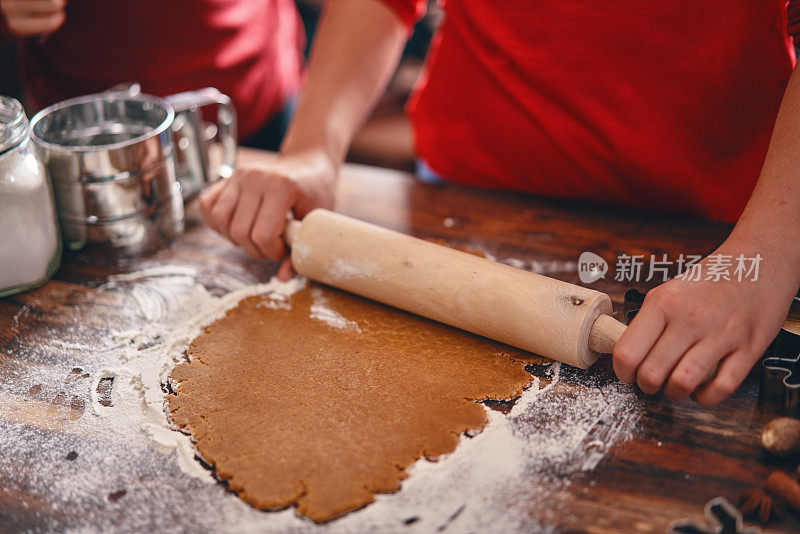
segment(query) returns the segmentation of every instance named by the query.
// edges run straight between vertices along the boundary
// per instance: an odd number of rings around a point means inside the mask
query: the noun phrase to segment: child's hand
[[[642,307],[614,349],[613,363],[616,374],[624,382],[636,382],[645,393],[654,394],[662,389],[670,399],[681,399],[690,395],[702,405],[714,405],[730,395],[744,379],[775,336],[785,318],[791,301],[797,290],[795,283],[796,275],[789,266],[781,262],[780,254],[728,240],[715,252],[734,258],[741,254],[750,259],[760,253],[762,257],[757,281],[745,279],[739,283],[734,275],[728,280],[706,280],[709,257],[701,262],[701,281],[689,281],[678,277],[648,292]],[[713,377],[706,382],[709,373]]]
[[[278,272],[279,279],[288,280],[292,275],[286,244],[283,237],[287,215],[291,210],[299,220],[315,208],[332,208],[334,201],[334,191],[336,168],[331,159],[321,153],[304,153],[296,155],[281,155],[274,162],[244,165],[238,167],[232,176],[209,187],[200,197],[200,207],[209,226],[244,249],[256,259],[284,260]]]

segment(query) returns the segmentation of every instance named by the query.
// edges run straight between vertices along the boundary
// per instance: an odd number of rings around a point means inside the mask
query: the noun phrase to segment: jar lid
[[[0,96],[0,155],[17,146],[28,137],[29,123],[23,107],[20,102],[13,98],[5,96]]]

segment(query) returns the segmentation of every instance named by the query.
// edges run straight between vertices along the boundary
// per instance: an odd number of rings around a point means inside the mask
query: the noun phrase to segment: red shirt
[[[573,0],[450,0],[444,5],[445,17],[427,61],[426,71],[409,105],[417,153],[435,172],[451,180],[480,186],[518,189],[548,196],[582,199],[703,215],[711,218],[732,221],[739,216],[759,176],[780,102],[795,60],[787,30],[787,0],[739,1],[610,0],[603,2],[581,2]],[[409,25],[423,8],[423,0],[383,0]],[[795,18],[799,15],[796,0],[791,0]]]
[[[43,40],[33,38],[24,41],[21,58],[26,95],[34,109],[74,96],[101,91],[121,82],[139,81],[144,92],[161,96],[211,85],[231,96],[238,111],[240,137],[245,137],[262,125],[300,87],[303,31],[293,0],[131,0],[119,1],[67,0],[65,25]]]

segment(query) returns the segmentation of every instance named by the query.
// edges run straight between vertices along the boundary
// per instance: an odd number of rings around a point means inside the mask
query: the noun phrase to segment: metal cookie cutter
[[[634,288],[631,288],[626,291],[624,295],[624,307],[623,309],[625,314],[626,324],[629,324],[635,316],[643,304],[646,294]]]
[[[800,417],[800,298],[796,297],[792,303],[788,316],[776,338],[767,350],[767,356],[762,362],[762,375],[759,396],[759,402],[781,414],[792,417]]]
[[[745,526],[740,511],[723,497],[717,497],[707,502],[704,508],[705,521],[699,521],[692,519],[684,519],[675,521],[667,527],[667,534],[760,534],[760,529]]]

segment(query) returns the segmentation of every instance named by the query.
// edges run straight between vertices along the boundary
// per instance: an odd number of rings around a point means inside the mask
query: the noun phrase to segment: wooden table
[[[167,526],[203,530],[203,513],[164,505],[164,501],[189,502],[198,486],[174,467],[174,458],[154,451],[125,449],[125,440],[109,445],[102,462],[79,466],[83,458],[96,458],[99,451],[79,452],[94,427],[87,423],[91,376],[108,363],[109,354],[102,351],[112,331],[136,330],[145,322],[124,292],[102,290],[107,277],[163,264],[193,267],[197,280],[210,287],[223,274],[248,283],[266,282],[276,270],[274,264],[255,261],[203,226],[197,208],[189,206],[186,233],[170,247],[144,259],[101,265],[67,257],[54,280],[34,291],[0,300],[0,531],[20,529],[57,530],[79,526],[144,530]],[[577,258],[582,251],[592,251],[612,262],[619,254],[669,255],[709,253],[726,235],[729,226],[697,220],[551,201],[515,194],[420,182],[400,172],[350,165],[343,170],[338,192],[338,211],[413,235],[475,249],[577,284]],[[673,519],[702,516],[703,504],[719,495],[735,502],[742,491],[761,484],[778,463],[763,456],[757,439],[767,415],[757,408],[758,378],[755,371],[732,398],[710,411],[689,402],[672,403],[661,397],[641,398],[641,414],[630,439],[616,443],[593,470],[554,475],[570,482],[545,500],[531,504],[531,512],[542,524],[561,530],[600,532],[623,531],[662,532]],[[629,287],[648,288],[656,282],[635,284],[613,281],[613,263],[608,277],[590,286],[611,295],[620,318],[623,295]],[[586,377],[613,380],[607,360],[586,372],[568,373],[564,380],[578,388],[591,386]],[[135,489],[143,499],[152,499],[152,513],[145,517],[131,518],[132,508],[123,506]],[[793,515],[773,527],[798,531],[800,524]],[[132,487],[130,468],[119,471],[134,456],[138,489]],[[94,472],[75,487],[66,484],[83,469]],[[267,154],[244,152],[244,158],[268,158]],[[237,518],[229,517],[230,527],[235,529]]]

